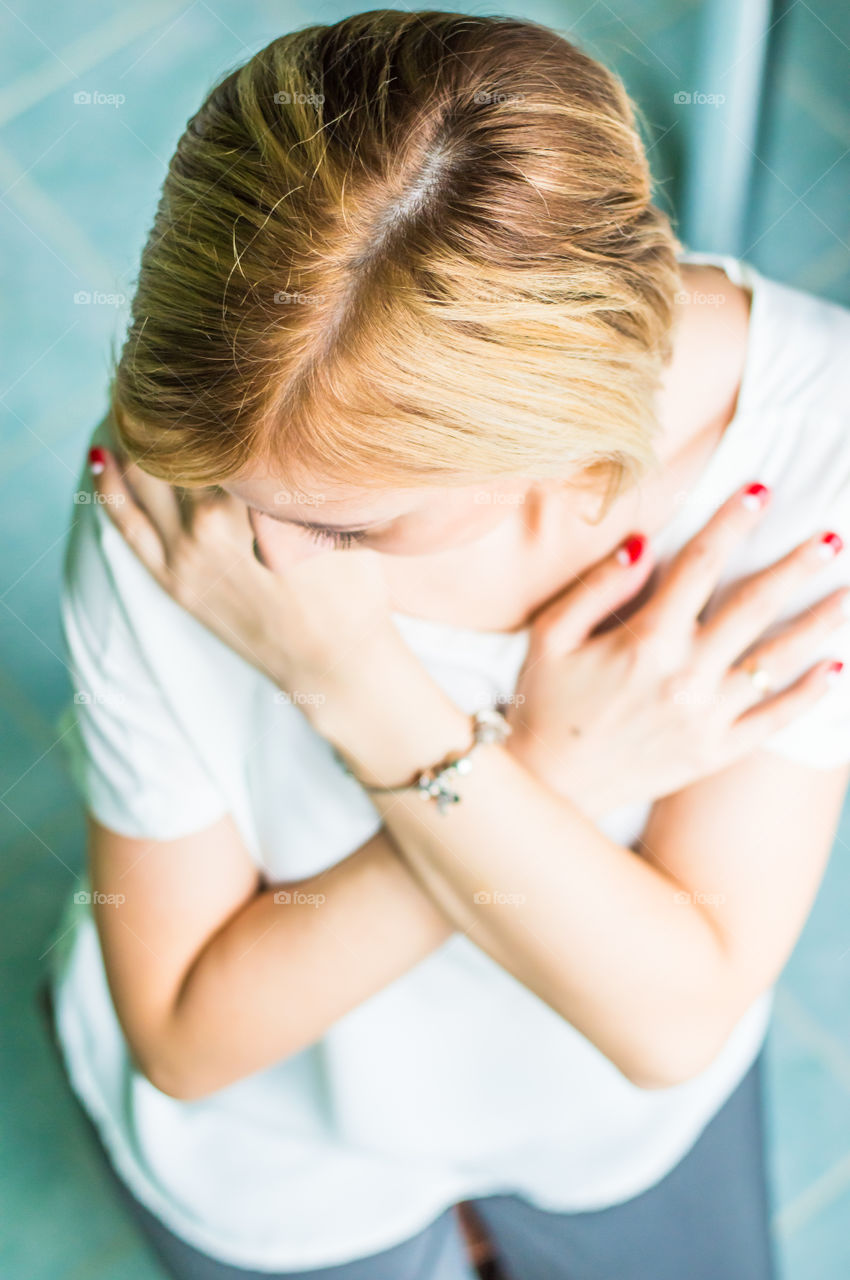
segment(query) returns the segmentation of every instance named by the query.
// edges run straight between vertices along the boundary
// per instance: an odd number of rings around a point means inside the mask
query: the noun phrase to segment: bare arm
[[[648,1088],[678,1083],[709,1066],[744,1010],[779,973],[802,925],[834,838],[849,768],[810,769],[758,747],[829,692],[833,661],[823,658],[799,674],[808,652],[846,624],[847,588],[841,588],[792,618],[778,635],[760,638],[788,594],[836,552],[835,534],[813,535],[776,563],[738,583],[718,610],[700,619],[729,549],[753,516],[744,493],[733,495],[676,558],[665,578],[625,624],[588,637],[587,616],[616,566],[604,563],[537,617],[519,687],[528,696],[515,719],[521,730],[504,746],[488,745],[456,786],[463,800],[442,814],[410,793],[377,793],[376,803],[401,854],[434,897],[486,952],[498,946],[511,973],[583,1034],[632,1081]],[[401,657],[329,696],[317,713],[318,726],[369,785],[396,785],[468,744],[469,720],[430,678]],[[659,797],[638,853],[605,835],[581,807],[588,777],[595,809],[594,780],[613,784],[612,795]],[[740,663],[743,654],[766,670],[776,691],[762,698]]]
[[[649,1089],[681,1083],[709,1066],[749,1004],[777,979],[802,929],[826,867],[848,782],[848,768],[816,771],[764,751],[655,804],[636,853],[615,843],[576,813],[560,812],[550,800],[537,801],[496,749],[464,782],[464,803],[445,820],[406,803],[389,809],[386,820],[410,865],[476,944],[498,961],[596,1045],[632,1082]]]
[[[405,973],[450,938],[454,928],[400,861],[383,830],[347,858],[321,874],[299,882],[290,902],[274,901],[282,886],[264,887],[232,821],[225,817],[205,830],[175,840],[154,842],[129,838],[107,829],[89,817],[91,888],[101,894],[123,894],[121,906],[96,901],[95,912],[111,992],[124,1033],[140,1068],[161,1091],[186,1099],[201,1097],[292,1054],[318,1039],[336,1020]]]
[[[464,802],[442,817],[418,800],[380,800],[385,825],[406,863],[453,924],[475,931],[474,941],[600,1048],[631,1080],[650,1085],[678,1082],[708,1064],[741,1007],[774,975],[794,940],[789,896],[803,884],[810,900],[829,847],[848,771],[785,770],[773,759],[752,795],[742,760],[774,729],[786,724],[825,692],[830,664],[823,660],[760,709],[740,716],[754,696],[752,683],[732,663],[776,615],[776,597],[813,572],[830,536],[814,538],[754,578],[708,622],[695,623],[731,545],[751,527],[743,492],[677,557],[667,581],[625,626],[590,638],[586,608],[577,610],[585,634],[571,637],[573,616],[552,616],[530,669],[533,715],[524,748],[543,740],[539,770],[504,747],[489,747],[463,783]],[[224,634],[249,635],[246,655],[288,689],[321,687],[313,726],[344,753],[367,781],[391,784],[468,743],[468,722],[411,652],[380,624],[363,646],[345,644],[336,657],[322,649],[322,637],[351,634],[342,626],[302,626],[309,596],[317,619],[323,591],[335,586],[332,573],[285,584],[253,579],[242,530],[234,527],[231,557],[238,573],[216,575],[217,594],[209,601],[203,537],[192,538],[177,587],[161,566],[174,560],[161,553],[155,567],[167,590]],[[199,1036],[233,970],[259,951],[271,962],[256,978],[266,1017],[303,1012],[294,979],[302,973],[302,952],[289,949],[296,932],[312,960],[317,928],[288,925],[275,948],[275,917],[258,914],[258,926],[230,949],[230,915],[256,893],[256,884],[214,906],[188,953],[184,942],[139,1037],[166,1088],[190,1095],[203,1047],[188,1031],[189,971],[220,955],[221,968],[210,962],[212,996],[198,1004]],[[657,865],[602,834],[561,784],[572,786],[584,755],[586,775],[625,779],[636,794],[671,797],[646,844]],[[766,779],[783,787],[764,833],[768,872],[777,909],[760,936],[768,951],[749,951],[738,935],[764,907],[734,874],[753,853],[738,827],[751,830],[766,802]],[[786,637],[758,645],[757,655],[780,685],[792,679],[802,651],[837,624],[843,596],[838,592],[791,623]],[[195,864],[166,908],[155,898],[169,871],[167,860],[147,891],[150,919],[164,910],[173,933],[185,930],[185,908],[200,884],[208,895],[208,865],[195,845]],[[703,871],[719,848],[732,850],[727,897],[737,903],[732,933],[687,887],[701,889]],[[367,893],[350,935],[359,938],[387,911]],[[347,1004],[328,991],[329,1011],[320,1028],[379,988],[380,982],[353,990]],[[257,1066],[311,1042],[313,1026],[300,1038],[286,1034]],[[721,789],[701,811],[688,784],[708,775]],[[128,502],[122,519],[136,548],[144,542]],[[275,655],[280,635],[301,637],[298,648]],[[357,590],[376,586],[363,560]],[[586,603],[597,585],[591,573],[580,582]],[[804,822],[813,807],[824,815],[815,832]],[[225,547],[228,511],[214,511]],[[596,725],[603,750],[594,760],[590,730]],[[244,1007],[231,995],[224,1005],[236,1020]],[[578,755],[561,750],[579,732]],[[207,942],[225,924],[226,943]],[[627,599],[625,578],[612,594]],[[693,1034],[679,1034],[683,1013]],[[602,575],[616,573],[613,554]],[[693,831],[700,812],[707,828]],[[626,750],[617,771],[611,759]],[[732,753],[739,764],[721,768]],[[404,970],[391,966],[387,982]]]

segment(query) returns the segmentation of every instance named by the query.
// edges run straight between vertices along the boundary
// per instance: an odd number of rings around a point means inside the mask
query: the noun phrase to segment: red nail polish
[[[844,663],[835,659],[829,665],[826,670],[827,677],[831,680],[836,679],[841,673],[844,667]]]
[[[842,538],[836,532],[830,531],[823,534],[820,541],[828,554],[835,555],[839,554],[843,548],[844,544]]]
[[[762,508],[767,502],[770,490],[763,484],[757,482],[748,485],[742,492],[742,502],[748,509],[755,510]]]
[[[104,469],[107,458],[105,450],[97,446],[93,446],[89,451],[88,456],[88,463],[92,473],[96,475],[101,473]]]
[[[636,534],[629,537],[622,543],[616,554],[617,561],[623,565],[632,565],[641,557],[648,541],[644,535]]]

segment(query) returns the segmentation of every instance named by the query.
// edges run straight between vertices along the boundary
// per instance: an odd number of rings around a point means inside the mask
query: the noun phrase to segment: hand
[[[665,796],[755,750],[764,739],[805,711],[826,692],[841,664],[822,660],[788,684],[817,644],[834,629],[847,624],[850,589],[841,588],[790,621],[776,637],[759,640],[797,588],[842,548],[838,535],[816,534],[777,562],[736,585],[708,622],[698,619],[735,544],[750,532],[762,513],[743,502],[744,490],[729,498],[706,525],[673,559],[663,582],[625,622],[591,636],[598,624],[637,592],[649,576],[650,552],[625,568],[612,553],[533,616],[528,653],[507,718],[514,728],[506,746],[554,790],[570,798],[592,818],[626,803]],[[764,669],[776,691],[764,697],[747,669]]]
[[[254,540],[246,506],[225,492],[179,490],[133,465],[124,466],[110,450],[101,449],[98,457],[104,468],[92,480],[98,494],[112,497],[102,505],[126,541],[161,587],[179,604],[217,635],[222,641],[291,694],[336,692],[347,679],[358,679],[366,663],[382,662],[403,643],[391,623],[388,591],[373,551],[349,551],[341,555],[319,555],[266,567],[254,556]],[[301,699],[306,714],[312,701]]]

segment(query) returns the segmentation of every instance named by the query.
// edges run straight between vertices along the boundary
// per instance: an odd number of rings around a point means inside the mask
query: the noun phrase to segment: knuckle
[[[631,660],[631,664],[634,669],[647,675],[661,675],[665,669],[662,659],[662,648],[658,634],[654,632],[648,632],[643,634],[639,633],[628,647]]]
[[[701,700],[705,701],[701,683],[696,673],[690,668],[684,667],[662,675],[659,689],[662,699],[679,708],[688,709],[699,705]]]
[[[644,608],[633,615],[628,620],[626,631],[633,644],[639,648],[651,648],[657,644],[661,632],[659,624],[651,608]]]
[[[704,572],[710,571],[718,560],[720,549],[716,538],[702,533],[693,542],[688,550],[686,561],[689,569]]]
[[[775,577],[769,578],[760,574],[740,584],[736,592],[736,607],[743,610],[765,603],[775,592]]]

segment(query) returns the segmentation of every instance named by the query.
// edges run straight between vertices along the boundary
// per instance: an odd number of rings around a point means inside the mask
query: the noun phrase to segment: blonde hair
[[[119,444],[147,472],[183,487],[204,486],[264,470],[297,489],[309,474],[358,487],[452,484],[458,475],[565,477],[579,469],[606,479],[608,500],[654,463],[655,394],[670,353],[680,245],[665,214],[651,203],[651,179],[631,101],[618,78],[561,36],[530,21],[435,12],[377,10],[279,37],[219,83],[189,122],[169,167],[152,232],[144,249],[128,335],[113,376],[112,394]]]

